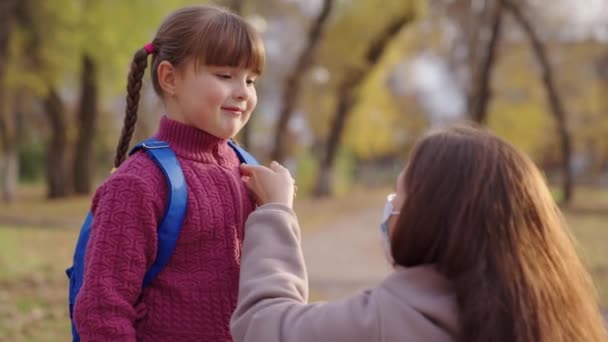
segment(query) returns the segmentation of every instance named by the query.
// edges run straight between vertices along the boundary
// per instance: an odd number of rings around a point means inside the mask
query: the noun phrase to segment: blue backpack
[[[137,144],[131,151],[129,155],[143,149],[163,172],[168,186],[168,202],[166,206],[165,213],[158,228],[158,246],[156,259],[146,273],[143,280],[142,288],[146,287],[159,274],[170,258],[176,245],[187,208],[187,188],[183,172],[174,152],[166,142],[151,138]],[[69,281],[69,310],[72,329],[73,341],[81,341],[76,330],[73,319],[73,311],[75,302],[84,278],[84,263],[87,246],[91,230],[93,218],[92,213],[89,212],[82,226],[76,246],[73,261],[73,265],[66,270]],[[245,163],[255,165],[259,164],[254,157],[241,147],[231,140],[227,142],[237,155],[241,163]]]

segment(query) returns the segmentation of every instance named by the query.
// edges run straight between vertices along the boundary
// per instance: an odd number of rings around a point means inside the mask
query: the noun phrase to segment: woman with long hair
[[[235,341],[468,341],[542,342],[599,341],[608,340],[591,279],[576,251],[574,241],[540,171],[526,155],[486,130],[465,126],[455,126],[427,134],[418,142],[397,181],[396,192],[388,198],[381,227],[394,271],[378,287],[335,302],[307,304],[308,287],[297,219],[292,209],[293,180],[286,169],[275,163],[270,167],[242,166],[248,188],[254,193],[260,206],[247,220],[241,267],[239,299],[230,327]]]

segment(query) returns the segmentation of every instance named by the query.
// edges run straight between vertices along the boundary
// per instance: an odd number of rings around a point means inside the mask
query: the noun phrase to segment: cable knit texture
[[[225,140],[219,139],[200,130],[163,117],[156,138],[168,142],[177,155],[185,176],[188,188],[188,205],[186,217],[175,250],[168,263],[154,281],[142,291],[141,284],[146,270],[151,266],[157,251],[157,227],[163,215],[167,200],[167,185],[160,169],[144,152],[139,152],[129,158],[96,192],[92,206],[94,221],[86,255],[84,283],[77,299],[74,313],[76,326],[83,341],[230,341],[229,320],[236,305],[244,221],[254,208],[239,173],[239,160]]]

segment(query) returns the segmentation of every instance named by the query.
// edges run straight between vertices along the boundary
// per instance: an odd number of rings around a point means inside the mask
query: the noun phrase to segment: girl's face
[[[193,62],[185,64],[183,69],[176,72],[173,93],[166,96],[165,102],[171,103],[167,108],[172,119],[197,128],[221,139],[228,139],[234,137],[248,121],[252,112],[255,108],[257,103],[257,96],[255,86],[257,75],[252,71],[244,68],[201,65],[195,70]]]

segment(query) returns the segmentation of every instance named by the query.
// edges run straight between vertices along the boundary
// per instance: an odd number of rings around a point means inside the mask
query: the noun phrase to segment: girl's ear
[[[175,67],[168,61],[164,60],[159,65],[157,70],[158,74],[158,81],[161,88],[164,94],[170,97],[174,96],[176,92],[177,82],[179,76]]]

